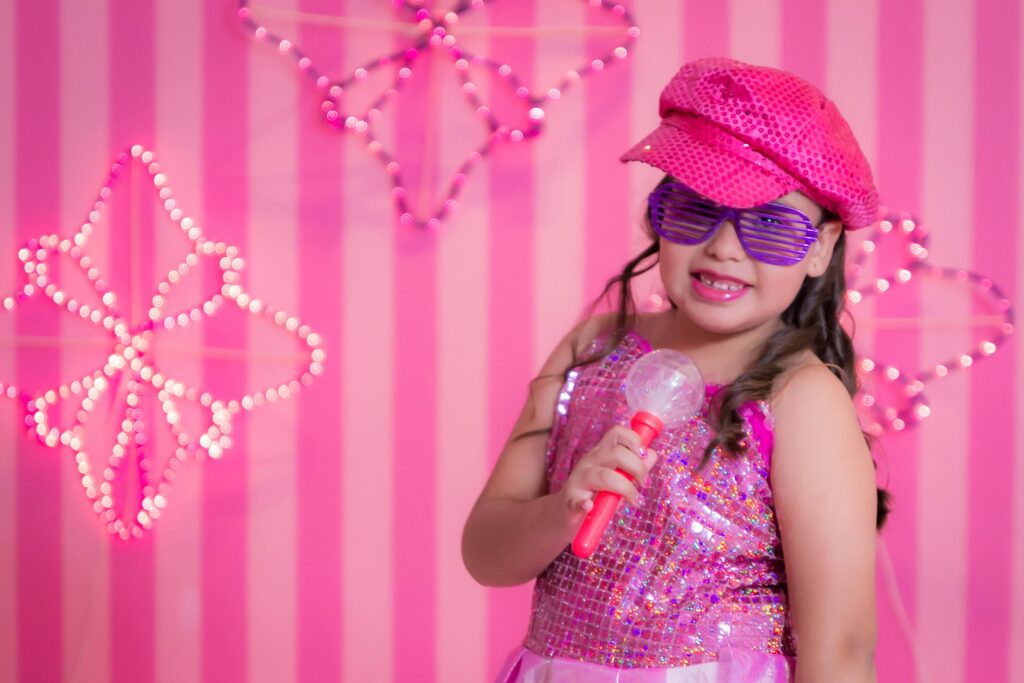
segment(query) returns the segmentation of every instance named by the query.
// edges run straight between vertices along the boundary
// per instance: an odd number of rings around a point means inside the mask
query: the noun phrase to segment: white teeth
[[[702,283],[708,286],[725,291],[739,291],[743,286],[736,283],[711,280],[706,274],[701,273],[699,277]]]

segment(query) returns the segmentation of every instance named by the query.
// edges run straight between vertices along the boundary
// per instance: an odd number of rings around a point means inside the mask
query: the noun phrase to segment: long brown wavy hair
[[[785,361],[800,351],[811,350],[840,380],[852,398],[857,391],[858,383],[852,339],[839,322],[845,309],[845,229],[836,241],[828,268],[820,277],[806,277],[795,298],[781,316],[784,325],[767,340],[753,366],[715,394],[709,419],[716,433],[706,449],[698,468],[702,468],[717,449],[734,455],[742,452],[743,423],[737,409],[750,400],[769,400],[774,381],[783,370]],[[589,308],[588,314],[593,314],[601,302],[615,296],[616,306],[610,332],[605,336],[602,347],[580,359],[573,351],[573,362],[565,373],[598,361],[612,351],[636,325],[637,314],[631,286],[632,280],[659,265],[660,237],[651,229],[649,217],[645,215],[645,229],[652,243],[625,265],[620,273],[610,278],[601,294]],[[881,528],[890,511],[890,496],[884,489],[878,488],[876,526]],[[835,219],[836,215],[827,213],[822,222]],[[865,440],[871,447],[871,437],[865,433]]]

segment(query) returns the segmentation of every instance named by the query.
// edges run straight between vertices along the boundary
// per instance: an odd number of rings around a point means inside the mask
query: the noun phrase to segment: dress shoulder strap
[[[761,400],[747,402],[739,408],[740,415],[748,422],[757,445],[757,449],[763,461],[766,471],[770,473],[774,441],[774,423],[768,402]]]

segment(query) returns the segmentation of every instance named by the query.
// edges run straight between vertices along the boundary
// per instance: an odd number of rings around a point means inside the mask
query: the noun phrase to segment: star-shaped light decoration
[[[57,346],[80,344],[89,335],[102,350],[89,369],[62,384],[32,392],[0,381],[0,395],[24,401],[29,432],[48,447],[71,449],[85,495],[110,532],[123,539],[141,536],[163,513],[176,472],[189,458],[220,458],[231,445],[232,418],[241,411],[291,397],[321,373],[325,356],[319,335],[291,315],[251,296],[241,285],[242,260],[236,247],[207,239],[198,225],[180,209],[152,152],[138,146],[119,156],[85,222],[73,236],[45,235],[27,244],[17,252],[27,281],[17,294],[0,299],[0,312],[16,313],[30,299],[44,298],[70,319],[61,327],[79,326],[75,339],[60,337]],[[195,326],[231,308],[266,321],[300,349],[286,359],[301,362],[301,370],[290,378],[239,396],[225,396],[167,371],[157,360],[162,339],[181,329]],[[123,241],[97,227],[112,220],[109,202],[123,175],[146,177],[162,214],[179,230],[161,240],[141,229],[140,208],[133,204],[126,217],[131,226]],[[160,259],[169,266],[145,305],[139,305],[138,259],[147,257],[158,273]],[[120,301],[113,283],[130,284],[128,301]],[[200,290],[201,301],[189,303],[184,299]],[[186,348],[186,353],[203,355],[207,348]],[[170,241],[182,246],[180,251],[165,248]],[[171,452],[158,453],[165,444]],[[157,438],[157,426],[166,433]]]
[[[576,82],[628,56],[628,48],[640,33],[626,7],[606,0],[581,0],[598,26],[578,27],[612,39],[591,59],[563,72],[557,81],[540,87],[529,85],[525,76],[513,67],[513,60],[484,55],[472,47],[473,38],[489,33],[520,36],[544,31],[543,27],[473,26],[466,16],[479,15],[491,3],[484,0],[460,0],[449,7],[432,7],[419,0],[392,0],[394,20],[386,23],[372,17],[321,15],[270,6],[270,0],[240,0],[238,16],[251,35],[293,61],[299,71],[321,92],[323,119],[340,129],[361,135],[370,153],[378,159],[392,179],[393,198],[400,222],[436,228],[456,204],[456,198],[470,171],[501,142],[519,143],[542,132],[546,108]],[[267,26],[275,21],[313,24],[360,30],[388,30],[403,37],[397,49],[383,50],[344,75],[331,75],[330,68],[297,45],[295,36]],[[478,135],[471,124],[459,127],[466,144],[466,154],[449,178],[444,192],[434,192],[434,168],[439,153],[429,141],[438,134],[422,123],[426,99],[436,95],[429,80],[431,69],[447,71],[458,81],[453,90],[477,120]],[[392,112],[397,128],[418,129],[421,135],[415,146],[427,151],[420,158],[402,142],[388,141],[376,128]],[[353,97],[353,91],[366,89],[370,83],[373,94]]]

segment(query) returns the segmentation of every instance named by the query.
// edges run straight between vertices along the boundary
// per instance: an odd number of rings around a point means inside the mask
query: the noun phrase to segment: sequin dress
[[[662,455],[649,477],[636,506],[624,506],[610,524],[597,551],[585,561],[565,549],[536,580],[530,627],[522,647],[510,656],[498,680],[502,683],[559,683],[563,681],[637,683],[771,682],[791,680],[795,666],[795,649],[787,613],[786,579],[769,480],[772,420],[766,402],[751,402],[741,409],[748,436],[742,457],[715,455],[699,474],[694,469],[713,433],[707,421],[709,402],[719,387],[709,386],[702,411],[682,427],[667,429],[650,445]],[[647,341],[632,331],[606,358],[570,373],[558,399],[556,418],[547,451],[547,473],[552,493],[563,485],[573,466],[615,424],[627,424],[631,415],[621,387],[631,362],[651,349]]]

